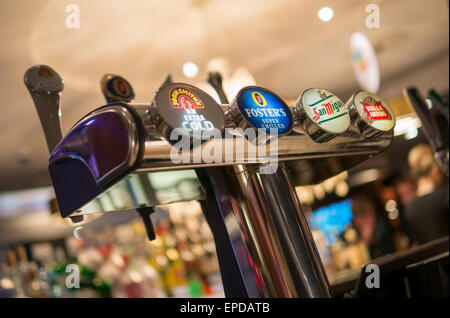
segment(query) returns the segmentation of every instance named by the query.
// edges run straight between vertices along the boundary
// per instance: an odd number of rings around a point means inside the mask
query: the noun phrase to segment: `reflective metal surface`
[[[233,239],[235,250],[239,250],[239,246],[244,242],[247,254],[236,254],[239,265],[243,272],[253,271],[253,275],[244,276],[244,280],[251,297],[330,297],[330,293],[327,279],[298,199],[285,167],[282,163],[274,174],[260,174],[258,165],[246,166],[238,166],[221,171],[228,171],[228,173],[211,173],[210,176],[217,188],[215,191],[222,194],[218,202],[222,211],[226,211],[231,205],[234,218],[226,222],[229,233],[234,233]],[[240,231],[236,233],[236,222]],[[232,218],[228,213],[228,219]]]
[[[99,195],[95,197],[88,203],[75,212],[75,214],[87,214],[103,212],[133,210],[141,206],[150,207],[184,201],[199,200],[205,199],[205,191],[196,176],[194,170],[180,170],[176,171],[159,172],[141,173],[132,173]]]
[[[138,140],[136,123],[127,109],[120,105],[112,105],[93,112],[72,128],[52,153],[49,160],[49,164],[68,157],[72,157],[82,161],[90,170],[97,183],[102,183],[104,179],[113,174],[118,170],[133,166],[138,156]]]
[[[292,131],[286,135],[280,136],[272,142],[257,145],[246,138],[240,133],[231,134],[226,131],[222,138],[214,138],[200,144],[192,149],[187,153],[182,154],[180,150],[174,151],[174,147],[161,134],[151,117],[149,110],[149,104],[143,103],[122,104],[139,117],[138,121],[127,118],[127,112],[119,112],[125,121],[129,123],[129,134],[131,149],[130,156],[122,166],[127,169],[134,168],[127,173],[136,174],[174,170],[179,170],[247,164],[263,164],[281,162],[285,162],[291,172],[295,172],[294,180],[306,180],[310,184],[331,176],[351,167],[355,164],[386,149],[392,141],[392,132],[385,132],[368,139],[364,137],[357,131],[349,130],[335,137],[327,142],[320,143],[313,141],[309,135]],[[102,172],[107,178],[102,179],[102,189],[98,189],[99,193],[107,191],[123,178],[123,169],[114,170]],[[94,119],[111,110],[110,105],[96,110],[78,122],[70,131],[74,131],[92,120],[91,125],[99,125]],[[75,148],[65,145],[67,152],[72,152],[72,157],[76,156],[77,149],[89,148],[93,146],[91,138],[78,138],[78,143]],[[210,149],[217,150],[212,161],[204,161],[201,155]],[[100,153],[96,158],[91,158],[93,162],[101,162],[105,160],[110,160],[114,158],[103,158]],[[227,121],[226,128],[234,129],[238,128],[233,122]],[[175,162],[172,157],[180,156],[181,161]],[[148,203],[152,206],[160,203],[158,200]],[[229,107],[223,104],[222,108],[225,112]],[[133,203],[125,208],[136,208]],[[79,209],[86,203],[82,203],[73,212]],[[93,194],[91,200],[96,198],[98,194]],[[73,196],[70,192],[66,196]],[[116,156],[112,153],[108,156]],[[61,196],[58,200],[64,200]],[[142,142],[137,141],[142,138]],[[111,145],[111,141],[106,144]]]
[[[50,154],[62,138],[62,133],[60,125],[60,94],[64,87],[63,81],[57,72],[45,65],[37,65],[28,69],[24,75],[24,82],[32,97],[45,135],[45,136]]]

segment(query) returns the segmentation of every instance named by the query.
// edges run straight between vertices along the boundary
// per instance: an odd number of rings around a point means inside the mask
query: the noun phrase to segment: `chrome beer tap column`
[[[331,293],[324,269],[314,244],[311,233],[303,213],[294,187],[283,161],[275,164],[257,165],[246,165],[236,176],[240,186],[241,194],[249,206],[247,214],[253,214],[247,219],[253,219],[254,232],[259,231],[261,235],[259,245],[267,244],[271,249],[260,255],[266,258],[263,263],[267,267],[260,271],[263,280],[272,281],[276,288],[267,290],[271,297],[330,297]],[[257,129],[260,133],[264,132],[267,137],[256,140],[249,140],[250,143],[263,142],[268,144],[276,142],[279,137],[289,135],[293,127],[294,119],[291,110],[281,98],[274,93],[264,88],[254,86],[242,88],[230,105],[230,113],[238,126],[248,129]],[[267,271],[271,268],[272,272]]]
[[[234,165],[232,169],[217,169],[209,174],[217,194],[218,203],[230,229],[233,225],[232,218],[238,222],[247,253],[246,255],[236,255],[242,273],[250,272],[254,275],[244,275],[243,279],[250,297],[331,297],[330,288],[313,240],[294,188],[283,162],[269,164],[258,164]],[[282,99],[272,92],[262,87],[252,86],[241,89],[230,105],[226,113],[227,122],[235,123],[236,130],[231,134],[236,138],[245,138],[249,144],[261,147],[276,143],[279,136],[290,135],[293,125],[293,117],[290,109]],[[235,249],[239,248],[241,241],[235,239]],[[263,134],[262,138],[256,134]]]

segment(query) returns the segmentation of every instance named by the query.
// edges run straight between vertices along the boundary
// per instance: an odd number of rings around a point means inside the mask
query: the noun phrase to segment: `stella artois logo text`
[[[205,108],[202,102],[194,93],[189,90],[185,88],[179,87],[180,88],[175,88],[170,91],[169,96],[171,104],[173,108],[183,108],[186,110],[193,110],[196,108]]]
[[[381,104],[381,102],[369,96],[368,96],[362,100],[362,103],[364,107],[364,110],[366,114],[370,120],[376,120],[391,119],[391,117],[388,111]]]

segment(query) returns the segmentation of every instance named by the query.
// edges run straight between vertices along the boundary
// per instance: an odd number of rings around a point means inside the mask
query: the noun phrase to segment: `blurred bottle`
[[[20,245],[15,248],[19,257],[18,269],[27,295],[32,298],[45,298],[50,297],[50,292],[48,283],[40,278],[38,274],[38,267],[36,263],[29,260],[24,246]]]
[[[358,237],[357,231],[353,227],[349,227],[344,234],[345,241],[347,242],[347,249],[346,254],[347,252],[348,263],[350,268],[358,268],[367,263],[370,259],[370,255],[369,250],[366,243],[360,239]]]
[[[12,297],[22,298],[27,297],[27,295],[18,269],[18,265],[17,261],[16,256],[13,250],[8,249],[6,252],[7,265],[6,263],[2,271],[3,272],[2,283],[2,288],[8,291],[8,295]]]
[[[343,269],[348,268],[348,260],[347,249],[347,245],[344,240],[343,240],[339,237],[338,237],[331,247],[331,251],[333,259],[334,266],[337,272],[338,271],[343,270]]]

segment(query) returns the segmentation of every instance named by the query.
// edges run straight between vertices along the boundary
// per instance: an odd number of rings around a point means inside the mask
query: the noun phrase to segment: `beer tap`
[[[43,129],[47,143],[48,148],[50,155],[62,138],[62,133],[60,125],[60,94],[64,87],[63,81],[57,72],[45,65],[35,65],[27,70],[24,75],[24,82],[31,95]]]
[[[433,150],[435,153],[435,157],[443,172],[448,178],[449,174],[449,145],[448,141],[449,127],[448,116],[443,108],[442,102],[440,102],[437,94],[431,92],[429,95],[430,98],[425,101],[416,87],[410,87],[403,90],[403,94],[413,110],[414,110],[420,119],[422,124],[421,128]]]
[[[128,103],[132,101],[135,97],[134,91],[130,83],[124,78],[118,75],[108,73],[103,76],[100,81],[101,88],[102,92],[106,99],[107,103],[121,102]],[[143,221],[146,230],[147,236],[150,241],[154,240],[156,237],[153,223],[151,219],[151,214],[155,211],[154,207],[141,206],[141,207],[136,208],[136,210]]]
[[[128,81],[122,77],[118,75],[112,74],[105,74],[100,81],[102,92],[106,99],[107,103],[120,102],[127,103],[132,101],[135,97],[135,95],[132,87]]]
[[[309,170],[320,171],[306,182],[317,182],[383,151],[391,144],[395,120],[388,108],[378,97],[365,93],[356,93],[345,107],[339,97],[322,89],[308,89],[293,107],[286,104],[278,95],[263,87],[251,86],[242,88],[230,104],[221,86],[220,74],[211,75],[209,81],[219,95],[223,105],[197,87],[184,83],[172,83],[169,76],[150,103],[131,103],[135,93],[123,78],[111,74],[101,82],[108,105],[102,105],[81,118],[61,141],[61,131],[43,123],[45,133],[56,129],[60,135],[49,134],[48,141],[50,151],[49,170],[62,218],[100,212],[136,210],[142,216],[148,229],[147,234],[151,240],[155,235],[149,218],[155,206],[177,202],[195,200],[199,202],[214,234],[226,297],[331,297],[331,290],[304,214],[287,164],[293,162],[306,163],[295,174],[299,176],[311,175]],[[196,170],[198,178],[192,178],[193,186],[163,196],[155,195],[150,178],[185,169]],[[59,95],[63,85],[50,84],[42,93],[38,88],[46,84],[35,84],[34,77],[27,73],[25,82],[37,104],[42,105],[40,95]],[[273,138],[257,144],[249,136],[261,132]],[[40,75],[36,69],[38,81],[49,81],[48,77],[58,78],[46,68]],[[58,117],[49,115],[37,106],[38,113],[45,119]],[[184,129],[181,143],[175,139],[180,128]],[[328,161],[333,163],[333,169],[321,170]],[[277,168],[268,172],[265,167]],[[239,128],[249,132],[241,134]],[[230,127],[231,135],[224,129]]]
[[[228,104],[229,102],[227,97],[224,91],[222,81],[223,83],[221,73],[217,72],[209,72],[208,74],[207,81],[215,90],[218,95],[220,100],[222,104]]]

